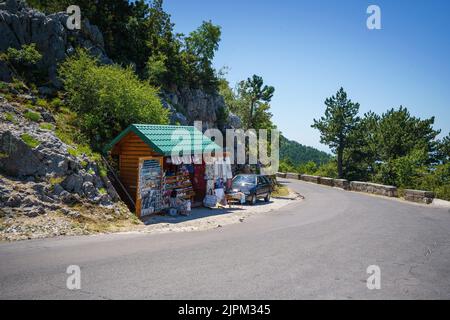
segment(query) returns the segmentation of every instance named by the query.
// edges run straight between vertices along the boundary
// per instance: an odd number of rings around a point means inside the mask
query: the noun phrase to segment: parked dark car
[[[239,174],[233,178],[232,183],[232,192],[241,192],[245,194],[246,198],[246,202],[253,205],[257,203],[257,199],[264,198],[265,202],[269,202],[271,197],[272,187],[270,179],[265,176],[261,175],[253,174]]]

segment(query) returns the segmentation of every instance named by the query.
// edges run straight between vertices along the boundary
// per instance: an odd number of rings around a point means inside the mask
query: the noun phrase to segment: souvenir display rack
[[[163,187],[164,191],[163,191],[165,203],[168,206],[170,194],[174,189],[177,190],[177,196],[185,200],[192,200],[195,196],[195,192],[194,192],[190,176],[188,172],[178,172],[173,175],[168,175],[166,174],[163,178]]]

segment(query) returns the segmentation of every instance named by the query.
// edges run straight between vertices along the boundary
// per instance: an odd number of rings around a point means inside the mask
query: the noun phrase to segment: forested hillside
[[[326,152],[320,151],[312,147],[306,146],[299,143],[288,139],[283,136],[280,136],[280,159],[288,160],[289,159],[292,163],[300,165],[311,161],[318,165],[324,164],[331,160],[331,155],[327,154]]]

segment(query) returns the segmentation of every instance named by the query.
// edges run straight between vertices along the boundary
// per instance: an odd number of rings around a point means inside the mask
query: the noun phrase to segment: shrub
[[[52,109],[57,111],[58,110],[61,108],[62,104],[62,102],[60,98],[55,98],[51,101],[50,105]]]
[[[279,171],[282,172],[296,172],[296,170],[293,163],[288,159],[281,159],[280,162],[279,167]]]
[[[302,174],[306,174],[311,175],[315,174],[317,170],[317,165],[315,162],[311,161],[309,161],[309,162],[301,164],[299,167],[298,172]]]
[[[64,181],[64,177],[52,177],[49,179],[49,183],[53,186],[56,186],[54,185],[59,184],[63,182]]]
[[[39,113],[34,112],[30,110],[29,109],[26,113],[25,111],[24,117],[31,121],[37,122],[39,121],[41,117]]]
[[[107,170],[102,166],[100,166],[99,169],[99,173],[101,177],[107,177]]]
[[[44,99],[38,99],[36,103],[36,105],[43,108],[48,109],[48,102]]]
[[[6,121],[12,122],[15,123],[16,121],[16,120],[13,114],[8,112],[6,112],[4,117]]]
[[[35,139],[31,136],[28,134],[26,133],[21,135],[22,140],[31,148],[33,148],[37,147],[40,143],[39,141]]]
[[[118,134],[132,123],[168,124],[168,111],[162,105],[159,98],[157,89],[145,82],[139,80],[130,67],[125,69],[117,65],[107,66],[100,66],[95,59],[82,50],[78,50],[77,54],[67,59],[60,67],[59,71],[68,94],[68,105],[72,111],[76,112],[79,126],[84,134],[89,137],[94,148],[98,150],[102,148],[105,143],[110,141]]]
[[[32,110],[35,110],[36,108],[36,106],[34,105],[29,101],[24,104],[25,108]]]
[[[434,191],[437,198],[450,201],[450,162],[445,163],[437,165],[427,174],[423,175],[419,182],[415,187],[419,189],[430,191]]]
[[[42,58],[42,56],[36,48],[36,44],[33,43],[28,45],[24,45],[19,49],[14,48],[10,47],[4,53],[0,54],[0,61],[4,61],[14,72],[18,76],[25,79],[29,80],[33,78],[35,73],[39,73],[34,67]]]
[[[41,123],[39,126],[41,129],[46,130],[52,131],[54,128],[54,126],[52,124],[48,123]]]
[[[27,66],[35,64],[41,60],[42,56],[36,49],[36,45],[37,44],[33,43],[28,45],[22,45],[21,49],[16,49],[11,47],[7,49],[4,59],[14,64],[17,64]]]
[[[324,177],[337,178],[338,176],[337,164],[336,161],[331,161],[329,162],[324,164],[319,167],[314,174],[320,176]]]
[[[0,81],[0,92],[7,92],[9,88],[8,84],[2,81]]]

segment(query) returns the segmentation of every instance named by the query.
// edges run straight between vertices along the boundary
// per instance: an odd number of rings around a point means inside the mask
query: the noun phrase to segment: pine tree
[[[338,174],[339,178],[344,177],[343,166],[343,154],[348,142],[348,138],[352,131],[359,122],[360,120],[357,115],[359,110],[359,103],[353,103],[348,97],[342,86],[335,96],[326,99],[325,104],[326,106],[325,115],[318,120],[314,119],[314,123],[311,127],[318,129],[321,134],[321,143],[328,145],[337,156]]]

